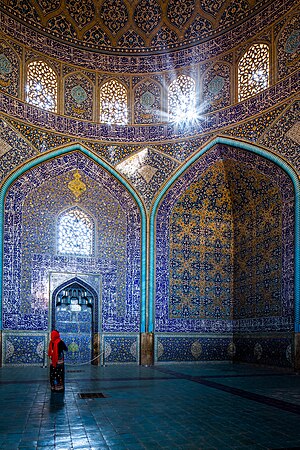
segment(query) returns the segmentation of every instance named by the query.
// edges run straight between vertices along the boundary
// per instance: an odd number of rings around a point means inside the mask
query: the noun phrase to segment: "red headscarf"
[[[51,359],[53,367],[56,367],[58,359],[58,345],[60,341],[61,341],[59,332],[57,330],[53,330],[51,333],[51,339],[49,343],[48,354],[48,355]]]

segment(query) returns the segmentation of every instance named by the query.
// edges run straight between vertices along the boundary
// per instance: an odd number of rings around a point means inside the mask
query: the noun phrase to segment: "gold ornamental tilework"
[[[170,225],[170,319],[241,319],[245,318],[278,316],[282,315],[281,298],[282,258],[282,199],[279,189],[270,178],[256,170],[248,168],[246,164],[231,160],[217,163],[203,174],[202,178],[183,193],[172,210]]]
[[[171,218],[170,257],[171,261],[170,280],[170,318],[207,318],[230,319],[232,315],[233,277],[233,220],[231,196],[223,163],[219,161],[214,167],[206,171],[201,180],[191,186],[180,198],[173,210]]]

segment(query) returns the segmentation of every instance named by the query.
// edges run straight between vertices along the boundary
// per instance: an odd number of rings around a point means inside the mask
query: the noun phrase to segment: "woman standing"
[[[51,359],[50,366],[50,380],[51,390],[56,392],[56,391],[60,392],[64,390],[64,351],[68,351],[68,349],[64,342],[60,338],[60,333],[56,330],[51,331],[51,339],[49,343],[48,355]]]

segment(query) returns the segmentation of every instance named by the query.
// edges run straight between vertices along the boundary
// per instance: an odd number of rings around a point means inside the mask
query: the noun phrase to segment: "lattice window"
[[[57,96],[58,88],[57,77],[54,71],[48,64],[43,61],[32,61],[28,66],[27,74],[26,95],[26,100],[27,102],[47,110],[53,111],[55,112],[57,108]]]
[[[187,120],[195,116],[196,102],[196,95],[195,80],[189,76],[185,75],[181,75],[170,84],[168,93],[169,115],[169,119],[172,121],[176,121]]]
[[[123,84],[115,80],[110,80],[104,84],[101,88],[100,93],[100,121],[104,123],[115,124],[127,124],[128,120],[127,97],[127,91]]]
[[[77,207],[75,207],[64,212],[58,219],[58,252],[61,254],[77,255],[92,256],[93,254],[94,228],[94,224],[91,218],[83,211]]]
[[[253,44],[248,50],[241,59],[238,66],[238,99],[241,101],[254,95],[265,89],[269,86],[269,47],[265,44]]]

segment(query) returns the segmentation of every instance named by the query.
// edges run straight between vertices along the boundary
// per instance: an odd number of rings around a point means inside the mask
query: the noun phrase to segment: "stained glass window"
[[[26,101],[41,108],[55,112],[57,108],[57,96],[58,88],[57,77],[53,69],[48,64],[43,61],[33,61],[28,66],[27,73],[26,96]]]
[[[93,252],[93,246],[94,224],[90,217],[83,211],[77,207],[67,210],[59,217],[58,224],[58,252],[62,254],[92,256]]]
[[[104,123],[115,124],[127,124],[128,120],[127,97],[127,91],[123,84],[115,80],[111,80],[102,85],[100,92],[100,121]]]
[[[186,120],[195,117],[196,100],[196,96],[195,83],[194,79],[189,76],[185,75],[179,75],[177,79],[172,82],[169,87],[168,95],[169,113],[169,120],[174,121]]]
[[[269,47],[265,44],[253,44],[243,56],[240,61],[238,67],[238,99],[241,101],[254,95],[265,89],[269,86]]]

